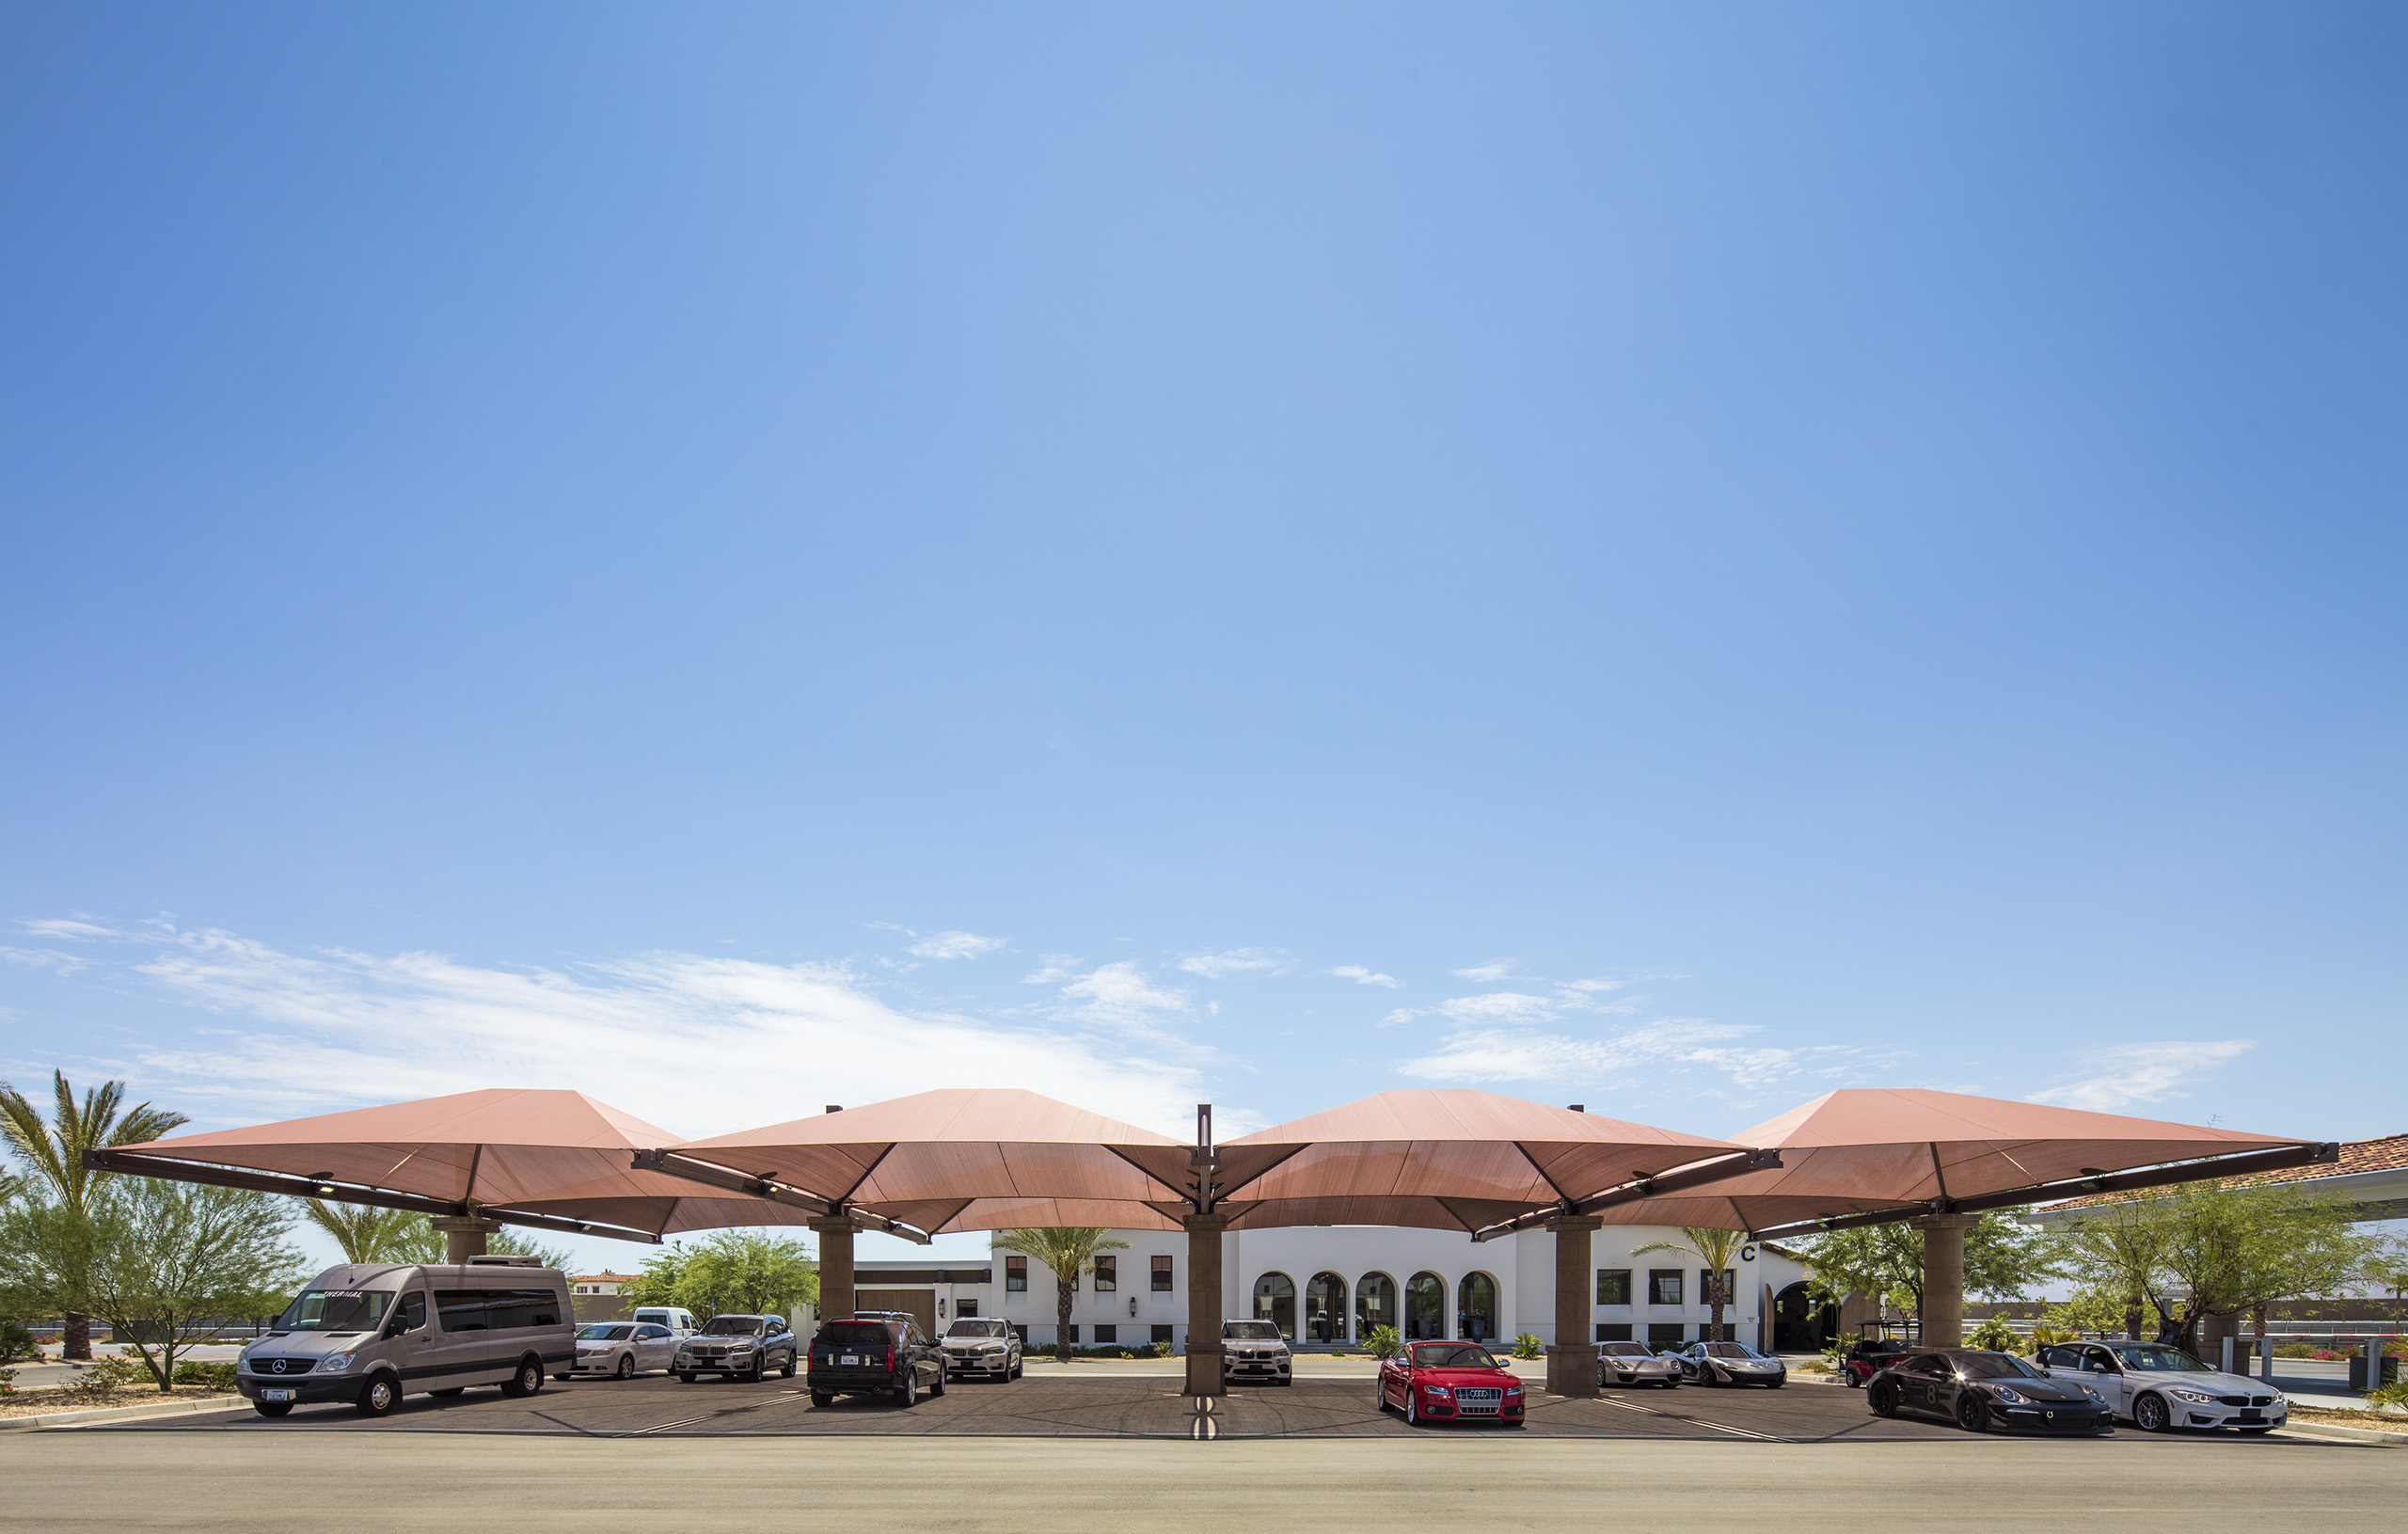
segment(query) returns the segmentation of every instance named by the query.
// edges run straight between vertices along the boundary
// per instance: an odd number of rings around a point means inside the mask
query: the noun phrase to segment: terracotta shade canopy
[[[446,1215],[481,1215],[515,1225],[651,1241],[668,1234],[705,1228],[800,1223],[808,1214],[741,1194],[705,1192],[691,1182],[631,1167],[631,1151],[675,1142],[666,1131],[581,1093],[568,1090],[488,1089],[238,1129],[186,1135],[92,1153],[91,1163],[109,1170]]]
[[[1756,1162],[1741,1145],[1475,1090],[1392,1090],[1239,1138],[1218,1147],[1214,1198],[1238,1229],[1293,1225],[1400,1225],[1471,1231],[1544,1205],[1549,1213],[1579,1211],[1583,1201],[1687,1168],[1700,1178],[1728,1177]]]
[[[1061,1226],[1176,1228],[1156,1204],[1176,1198],[1191,1149],[1174,1139],[1024,1089],[940,1089],[735,1133],[676,1144],[657,1164],[690,1176],[714,1166],[795,1189],[843,1209],[908,1223],[931,1232]]]
[[[2328,1161],[2336,1147],[2295,1139],[1925,1089],[1848,1089],[1830,1093],[1734,1136],[1739,1142],[1779,1149],[1782,1164],[1680,1195],[1624,1205],[1603,1212],[1611,1223],[1690,1226],[1783,1235],[1941,1213],[1974,1212],[2098,1192]]]

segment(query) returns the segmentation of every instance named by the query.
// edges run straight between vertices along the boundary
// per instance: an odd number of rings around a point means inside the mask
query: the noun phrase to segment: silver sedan
[[[583,1324],[577,1333],[575,1360],[569,1370],[556,1374],[555,1378],[565,1381],[577,1374],[604,1375],[626,1380],[640,1371],[669,1368],[677,1338],[666,1326],[647,1322],[600,1321]]]
[[[1656,1385],[1667,1388],[1676,1387],[1682,1381],[1682,1368],[1672,1357],[1657,1354],[1643,1343],[1633,1341],[1613,1341],[1600,1344],[1600,1383],[1613,1383],[1625,1385]]]

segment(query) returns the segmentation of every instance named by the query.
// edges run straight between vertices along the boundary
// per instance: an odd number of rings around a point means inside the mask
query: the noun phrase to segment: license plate
[[[2258,1423],[2265,1420],[2262,1413],[2257,1410],[2244,1410],[2239,1414],[2237,1420],[2242,1423]]]
[[[841,1366],[859,1366],[862,1361],[859,1354],[844,1354],[839,1357],[838,1361]]]
[[[290,1388],[262,1388],[260,1392],[260,1400],[274,1402],[288,1401],[293,1400],[295,1392]]]

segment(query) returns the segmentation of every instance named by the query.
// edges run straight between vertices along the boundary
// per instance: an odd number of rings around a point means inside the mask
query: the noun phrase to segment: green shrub
[[[14,1381],[17,1371],[9,1368],[0,1368],[0,1398],[15,1394]]]
[[[1543,1356],[1545,1344],[1534,1335],[1526,1333],[1515,1336],[1511,1354],[1517,1359],[1535,1359]]]
[[[97,1359],[79,1371],[68,1388],[78,1398],[88,1400],[106,1400],[140,1383],[150,1383],[150,1370],[136,1358],[114,1355]]]
[[[1363,1338],[1365,1348],[1379,1359],[1385,1360],[1394,1355],[1402,1345],[1402,1337],[1398,1328],[1383,1325],[1371,1328]]]
[[[173,1376],[173,1383],[178,1385],[198,1385],[230,1391],[236,1387],[236,1368],[231,1362],[186,1362],[178,1364]]]
[[[2380,1411],[2395,1408],[2408,1409],[2408,1380],[2402,1380],[2367,1393],[2365,1398],[2368,1410]]]
[[[13,1361],[20,1358],[39,1357],[39,1344],[29,1330],[19,1321],[0,1321],[0,1362]]]
[[[1965,1337],[1965,1345],[1973,1348],[2004,1352],[2015,1352],[2020,1338],[2002,1318],[1991,1317]]]

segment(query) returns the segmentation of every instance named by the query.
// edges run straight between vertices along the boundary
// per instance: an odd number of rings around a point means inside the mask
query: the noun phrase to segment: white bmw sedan
[[[2041,1348],[2036,1362],[2044,1373],[2087,1385],[2105,1400],[2114,1415],[2123,1416],[2146,1431],[2162,1431],[2177,1428],[2232,1428],[2243,1433],[2264,1433],[2287,1420],[2287,1401],[2271,1384],[2210,1368],[2182,1350],[2165,1344],[2111,1340],[2056,1344]]]

